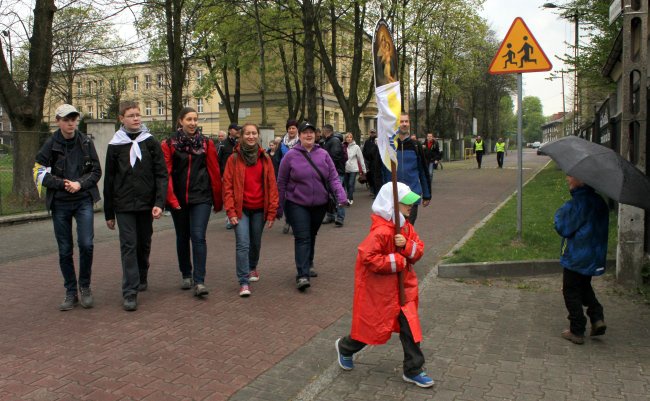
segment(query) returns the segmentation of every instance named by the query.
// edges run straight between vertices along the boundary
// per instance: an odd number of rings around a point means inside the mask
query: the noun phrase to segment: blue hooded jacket
[[[595,192],[593,188],[586,185],[571,190],[572,199],[568,201],[557,210],[554,221],[556,231],[562,238],[560,264],[565,268],[587,276],[597,276],[605,273],[605,267],[607,251],[609,216],[609,210],[602,197]]]

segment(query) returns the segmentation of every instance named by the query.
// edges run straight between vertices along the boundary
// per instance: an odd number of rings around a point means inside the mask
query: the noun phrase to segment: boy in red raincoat
[[[385,344],[393,332],[399,333],[404,352],[403,379],[420,387],[432,387],[434,382],[423,369],[425,360],[420,347],[422,335],[417,311],[418,303],[418,281],[412,265],[422,257],[424,245],[407,219],[412,205],[419,200],[420,196],[411,191],[407,185],[398,182],[398,192],[401,234],[395,235],[392,183],[388,182],[381,188],[372,206],[372,222],[370,233],[359,246],[355,270],[355,285],[352,326],[350,335],[339,339],[335,342],[340,367],[345,370],[351,370],[354,366],[352,356],[367,345]],[[404,279],[405,305],[400,307],[398,284],[398,274],[404,270]]]

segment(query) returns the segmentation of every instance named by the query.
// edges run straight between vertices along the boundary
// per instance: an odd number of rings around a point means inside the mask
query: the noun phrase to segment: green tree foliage
[[[541,125],[545,123],[545,119],[541,102],[539,98],[534,96],[525,96],[522,101],[522,132],[524,140],[527,142],[542,141],[542,132]]]

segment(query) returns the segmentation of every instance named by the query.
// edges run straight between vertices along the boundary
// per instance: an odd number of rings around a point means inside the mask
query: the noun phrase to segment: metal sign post
[[[522,133],[523,119],[522,100],[523,84],[522,73],[517,73],[517,106],[518,110],[517,125],[517,150],[518,156],[517,179],[517,237],[520,242],[522,239],[522,210],[523,174],[523,137]]]

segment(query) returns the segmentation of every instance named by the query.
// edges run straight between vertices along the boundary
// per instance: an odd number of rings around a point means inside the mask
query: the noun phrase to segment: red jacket
[[[246,164],[240,155],[239,145],[238,144],[233,153],[226,162],[223,180],[223,187],[224,207],[228,217],[236,217],[241,220],[243,206],[244,180],[246,168]],[[260,149],[257,161],[262,163],[264,200],[264,210],[266,221],[272,221],[276,218],[276,214],[278,207],[278,193],[273,164],[271,159],[261,147]]]
[[[212,200],[214,212],[221,211],[223,204],[222,197],[221,178],[215,145],[210,139],[205,140],[204,152],[197,154],[176,151],[173,138],[162,143],[162,148],[169,177],[166,202],[170,207],[175,209],[181,206],[200,203]]]
[[[373,213],[370,233],[359,246],[355,270],[355,285],[351,337],[366,344],[376,345],[386,343],[393,332],[399,333],[398,317],[400,312],[398,281],[398,273],[404,270],[404,284],[406,303],[401,309],[406,316],[416,344],[421,341],[422,335],[417,311],[418,301],[418,281],[412,265],[422,257],[424,245],[411,224],[407,221],[400,232],[408,241],[403,249],[396,249],[394,243],[394,224]]]

